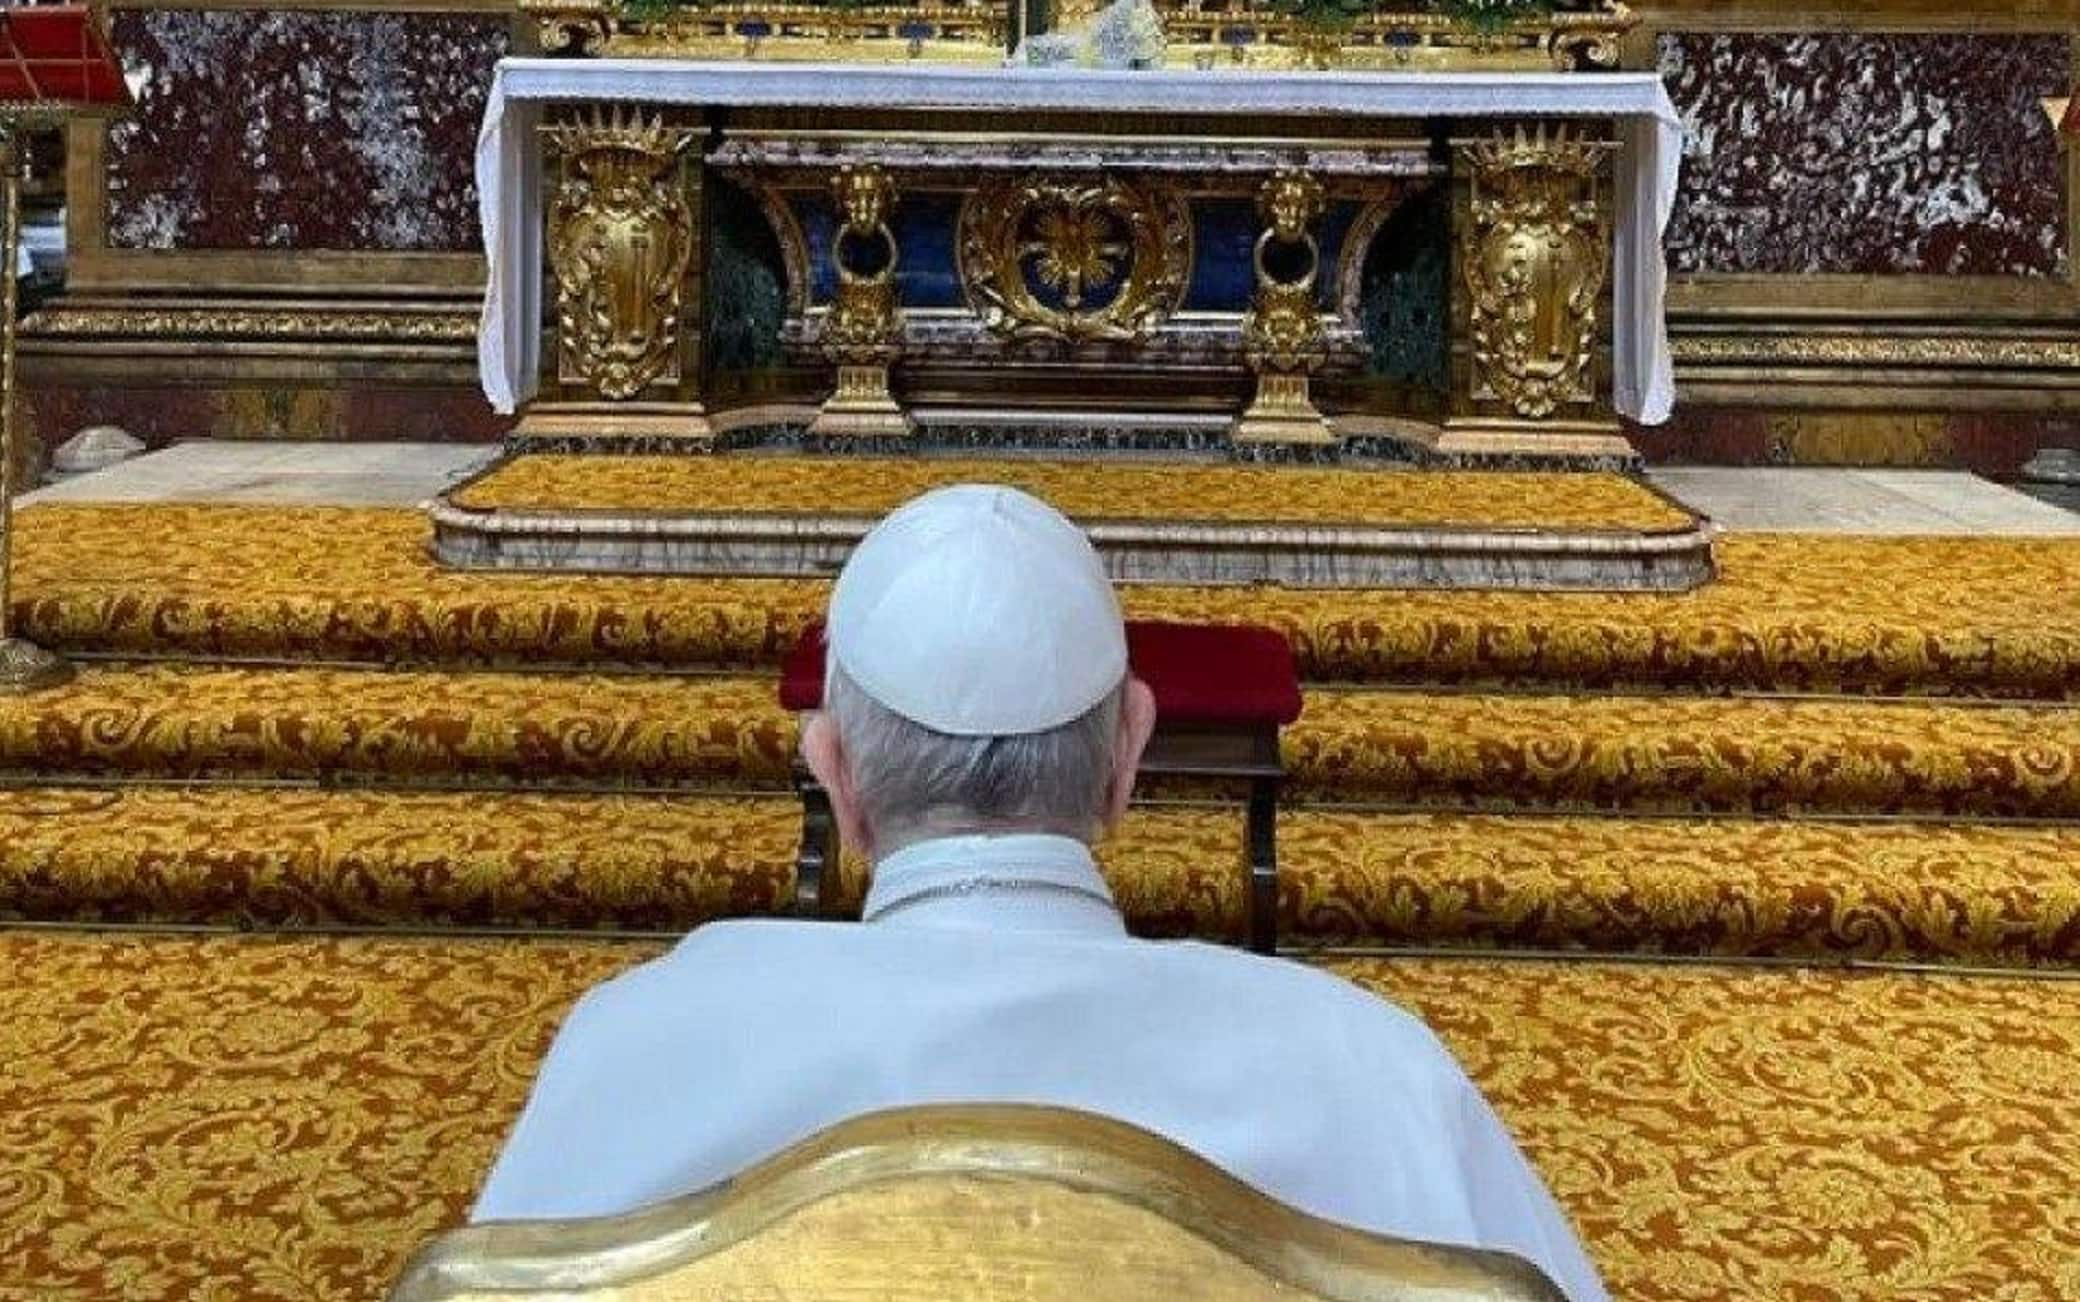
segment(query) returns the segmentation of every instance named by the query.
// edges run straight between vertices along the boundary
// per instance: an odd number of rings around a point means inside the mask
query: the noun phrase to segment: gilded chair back
[[[1225,1302],[1276,1298],[1376,1302],[1565,1302],[1556,1285],[1516,1256],[1365,1234],[1309,1216],[1266,1197],[1174,1143],[1121,1122],[1062,1109],[994,1105],[906,1107],[833,1126],[724,1184],[626,1214],[586,1220],[490,1223],[442,1234],[414,1256],[392,1294],[392,1302],[506,1302],[530,1296],[573,1302],[949,1302],[1092,1302],[1096,1299]]]

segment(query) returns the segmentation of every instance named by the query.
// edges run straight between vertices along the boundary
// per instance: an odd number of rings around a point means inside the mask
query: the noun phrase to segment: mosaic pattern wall
[[[145,73],[138,111],[110,128],[108,155],[109,243],[127,249],[316,249],[465,252],[479,246],[471,159],[493,65],[508,49],[508,21],[500,16],[242,11],[124,10],[114,14],[115,43],[129,68]]]
[[[1916,274],[2062,277],[2069,261],[2065,163],[2038,100],[2070,91],[2074,64],[2067,36],[2054,34],[1935,35],[1818,33],[1665,34],[1660,43],[1661,70],[1691,132],[1678,204],[1667,242],[1676,272]]]

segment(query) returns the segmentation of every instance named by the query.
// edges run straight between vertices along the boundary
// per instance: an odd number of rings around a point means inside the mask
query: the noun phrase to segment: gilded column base
[[[1322,446],[1339,444],[1340,439],[1311,399],[1310,378],[1306,372],[1263,371],[1259,374],[1256,397],[1239,417],[1230,438],[1236,444],[1277,444]]]
[[[1534,458],[1542,456],[1574,458],[1585,457],[1633,457],[1636,452],[1615,422],[1604,420],[1523,420],[1500,417],[1456,417],[1447,419],[1432,449],[1439,454],[1479,454]]]
[[[701,444],[712,440],[715,432],[704,406],[697,402],[537,402],[527,405],[512,433],[514,439],[544,438],[629,437],[680,439]]]
[[[836,390],[820,409],[808,432],[813,436],[829,438],[907,438],[915,433],[915,423],[892,396],[888,366],[884,364],[838,366]]]
[[[71,679],[74,671],[72,665],[61,657],[26,639],[12,638],[0,639],[0,695],[22,695],[59,686]]]

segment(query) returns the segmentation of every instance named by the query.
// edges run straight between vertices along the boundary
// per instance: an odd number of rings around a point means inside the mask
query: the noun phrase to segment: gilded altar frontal
[[[630,1302],[1111,1302],[2073,1302],[2080,1289],[2080,0],[0,0],[0,508],[0,1302]]]

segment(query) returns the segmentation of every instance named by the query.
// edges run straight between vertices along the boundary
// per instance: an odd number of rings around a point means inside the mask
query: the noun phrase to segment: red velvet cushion
[[[1148,683],[1155,696],[1160,721],[1169,726],[1290,723],[1300,715],[1302,702],[1291,648],[1277,632],[1259,627],[1128,621],[1127,630],[1130,663],[1135,674]],[[782,663],[780,703],[791,711],[814,710],[821,706],[826,654],[821,623],[810,626]]]

